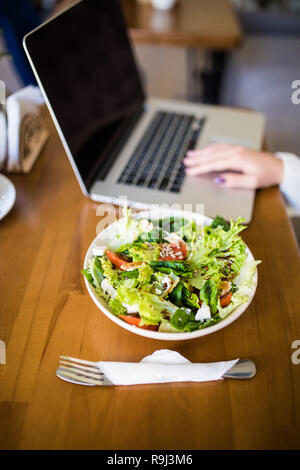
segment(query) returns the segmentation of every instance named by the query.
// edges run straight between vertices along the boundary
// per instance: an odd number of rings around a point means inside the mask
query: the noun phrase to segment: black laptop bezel
[[[140,99],[134,103],[121,114],[122,121],[115,134],[113,141],[110,141],[102,153],[102,158],[96,158],[88,171],[88,175],[83,176],[79,169],[72,151],[70,144],[66,138],[61,124],[56,115],[54,103],[49,98],[43,82],[39,74],[39,70],[38,57],[35,57],[32,48],[32,42],[39,41],[39,35],[41,30],[45,31],[48,24],[53,23],[71,11],[89,2],[92,3],[100,0],[80,0],[57,14],[26,35],[23,40],[23,44],[28,57],[29,61],[44,97],[65,149],[77,178],[84,192],[88,194],[95,181],[99,179],[104,179],[118,156],[119,152],[136,124],[143,113],[145,108],[146,97],[130,40],[128,36],[125,18],[119,0],[114,0],[116,7],[116,11],[119,15],[119,19],[122,23],[124,27],[123,31],[126,35],[128,50],[135,68],[136,78],[140,87]]]

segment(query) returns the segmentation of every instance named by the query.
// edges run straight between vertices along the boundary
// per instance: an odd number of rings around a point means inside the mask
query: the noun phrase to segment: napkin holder
[[[19,172],[28,173],[38,157],[49,135],[40,111],[41,106],[44,102],[38,87],[29,86],[11,95],[7,98],[6,105],[0,113],[0,169],[9,172]]]

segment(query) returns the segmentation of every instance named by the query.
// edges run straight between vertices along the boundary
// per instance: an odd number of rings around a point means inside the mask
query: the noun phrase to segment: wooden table
[[[123,330],[105,317],[96,307],[87,292],[80,271],[87,248],[94,237],[99,219],[96,214],[97,205],[82,195],[55,131],[30,175],[10,175],[17,189],[16,206],[0,223],[1,257],[0,338],[7,343],[7,365],[0,365],[0,447],[4,449],[181,449],[300,448],[300,366],[291,363],[292,342],[300,338],[299,291],[300,271],[299,255],[278,188],[260,191],[257,195],[253,221],[243,237],[257,258],[263,261],[259,269],[259,283],[255,298],[248,310],[236,321],[225,329],[197,340],[182,342],[159,342],[140,337]],[[258,375],[248,382],[229,381],[201,383],[164,384],[109,388],[88,388],[63,382],[55,376],[59,355],[63,354],[94,360],[136,361],[160,348],[175,349],[194,362],[226,360],[238,357],[250,357],[257,363]]]
[[[239,44],[242,35],[240,26],[234,13],[233,9],[228,0],[179,0],[172,9],[165,11],[155,9],[149,4],[144,5],[135,0],[122,0],[122,4],[129,29],[131,37],[136,43],[159,44],[172,45],[186,47],[200,47],[218,49],[229,49],[234,47]]]

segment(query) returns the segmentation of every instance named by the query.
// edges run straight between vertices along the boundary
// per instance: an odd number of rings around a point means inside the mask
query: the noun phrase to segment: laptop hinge
[[[145,110],[145,106],[143,104],[129,116],[124,117],[123,121],[115,134],[113,139],[106,148],[104,152],[106,158],[103,158],[103,152],[101,157],[93,169],[88,179],[88,190],[92,187],[93,183],[97,180],[103,181],[106,177],[109,171],[115,162],[122,149],[137,123]]]

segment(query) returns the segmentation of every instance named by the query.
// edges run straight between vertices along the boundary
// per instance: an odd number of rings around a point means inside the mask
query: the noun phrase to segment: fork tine
[[[103,380],[102,374],[98,374],[90,372],[84,371],[81,369],[77,369],[76,367],[64,366],[60,366],[61,371],[62,370],[76,373],[78,375],[82,376],[83,378],[86,377],[95,378],[99,380]]]
[[[93,366],[97,366],[95,365],[98,363],[85,360],[72,357],[64,356],[61,355],[60,357],[61,359],[70,361],[75,362],[82,364]]]
[[[67,366],[76,367],[77,369],[81,369],[85,371],[88,371],[96,373],[103,375],[103,374],[97,366],[89,367],[91,366],[83,366],[70,361],[60,360],[60,364],[67,365]]]
[[[84,377],[75,373],[63,370],[61,370],[61,366],[58,370],[58,371],[60,374],[61,375],[67,377],[65,378],[70,378],[78,381],[84,383],[96,385],[103,385],[103,379],[96,379],[92,378]]]

